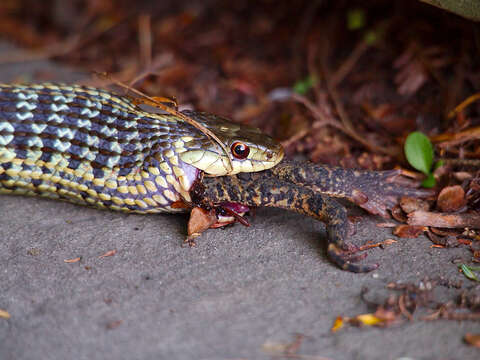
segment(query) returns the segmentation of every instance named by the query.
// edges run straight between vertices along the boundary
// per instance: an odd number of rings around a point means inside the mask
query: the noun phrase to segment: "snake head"
[[[189,116],[215,134],[229,152],[227,152],[214,140],[197,130],[182,144],[185,150],[179,153],[182,161],[193,166],[209,175],[217,176],[230,175],[242,172],[254,172],[268,169],[278,164],[284,156],[284,150],[280,144],[254,127],[233,123],[224,118],[212,114],[184,111],[185,115]],[[230,167],[230,161],[233,168]]]

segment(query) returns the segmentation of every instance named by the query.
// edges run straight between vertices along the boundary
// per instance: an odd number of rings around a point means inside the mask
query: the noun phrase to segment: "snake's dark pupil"
[[[231,147],[233,155],[237,158],[240,159],[244,159],[248,156],[249,152],[249,148],[246,144],[239,142],[235,142]]]

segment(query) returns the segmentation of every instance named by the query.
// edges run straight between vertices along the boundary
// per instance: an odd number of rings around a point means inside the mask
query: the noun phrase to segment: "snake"
[[[225,118],[212,114],[187,110],[181,112],[182,117],[174,113],[158,113],[140,106],[136,99],[99,88],[67,84],[44,83],[40,84],[0,84],[0,193],[43,197],[106,209],[141,214],[191,212],[187,240],[194,245],[194,238],[208,228],[221,227],[234,222],[248,223],[245,216],[253,207],[275,207],[290,210],[316,219],[326,224],[328,242],[327,253],[331,260],[343,269],[355,272],[368,272],[377,268],[379,264],[357,264],[366,254],[357,254],[357,248],[347,242],[349,224],[346,208],[332,197],[347,198],[371,212],[385,216],[387,208],[391,208],[398,197],[405,194],[418,195],[418,190],[398,185],[391,181],[398,173],[394,171],[377,172],[359,171],[286,160],[281,144],[252,126],[234,123]],[[216,141],[196,126],[185,121],[186,116],[216,135]]]

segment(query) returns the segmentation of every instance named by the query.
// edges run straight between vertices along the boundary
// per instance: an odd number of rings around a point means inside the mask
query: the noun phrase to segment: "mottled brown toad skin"
[[[401,172],[397,170],[377,171],[355,170],[297,161],[284,160],[273,168],[257,173],[247,173],[229,177],[204,178],[201,185],[196,188],[195,206],[222,209],[222,202],[232,202],[254,207],[275,207],[289,210],[318,219],[326,224],[328,240],[328,255],[337,265],[343,269],[355,272],[367,272],[378,268],[377,264],[364,265],[352,264],[367,255],[354,255],[358,248],[346,242],[349,226],[346,209],[332,197],[345,198],[355,203],[371,213],[389,217],[388,209],[396,205],[401,196],[424,197],[432,194],[432,190],[418,189],[414,188],[409,180],[401,177]]]
[[[425,197],[432,194],[431,190],[412,188],[413,183],[407,179],[403,178],[400,170],[377,171],[359,170],[316,164],[310,162],[290,161],[285,160],[270,170],[272,175],[283,181],[307,188],[315,192],[339,198],[345,198],[363,208],[372,214],[380,215],[386,218],[390,217],[387,210],[392,208],[398,203],[398,199],[403,196],[416,197]]]
[[[257,173],[247,173],[226,177],[204,178],[201,185],[203,189],[198,192],[196,198],[201,200],[195,205],[206,208],[218,206],[223,202],[230,202],[239,203],[253,207],[274,207],[289,210],[318,219],[326,224],[328,243],[327,254],[342,269],[354,272],[368,272],[378,268],[377,264],[360,265],[352,263],[363,258],[366,254],[362,256],[354,255],[356,247],[345,243],[349,226],[346,208],[329,196],[317,193],[307,188],[286,181],[280,180],[272,170],[269,170]]]

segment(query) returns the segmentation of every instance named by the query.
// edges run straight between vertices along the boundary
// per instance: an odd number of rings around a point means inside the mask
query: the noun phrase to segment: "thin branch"
[[[134,87],[133,86],[142,80],[151,75],[157,75],[159,70],[172,64],[174,60],[173,54],[169,53],[165,53],[155,57],[150,65],[133,78],[127,85]]]
[[[313,130],[315,130],[327,125],[329,125],[341,131],[345,131],[344,130],[341,125],[333,118],[328,117],[327,115],[322,113],[316,105],[312,103],[309,99],[301,95],[296,93],[292,93],[290,98],[304,105],[312,114],[315,119],[316,119],[313,123],[310,128],[301,130],[286,140],[282,142],[282,146],[286,148],[296,142],[300,140],[307,135]]]
[[[139,44],[140,62],[144,67],[149,68],[152,62],[152,47],[153,39],[152,41],[151,20],[151,16],[147,14],[141,14],[138,19],[138,38]]]
[[[367,140],[356,132],[344,107],[337,92],[330,79],[326,70],[325,60],[320,63],[322,63],[323,72],[328,92],[329,92],[334,103],[339,116],[343,124],[345,133],[369,149],[378,152],[392,156],[396,156],[398,153],[398,149],[391,149],[376,145]]]
[[[365,52],[369,48],[369,44],[363,40],[358,43],[348,57],[331,77],[330,81],[333,88],[336,88],[344,79],[351,71],[360,58]]]

